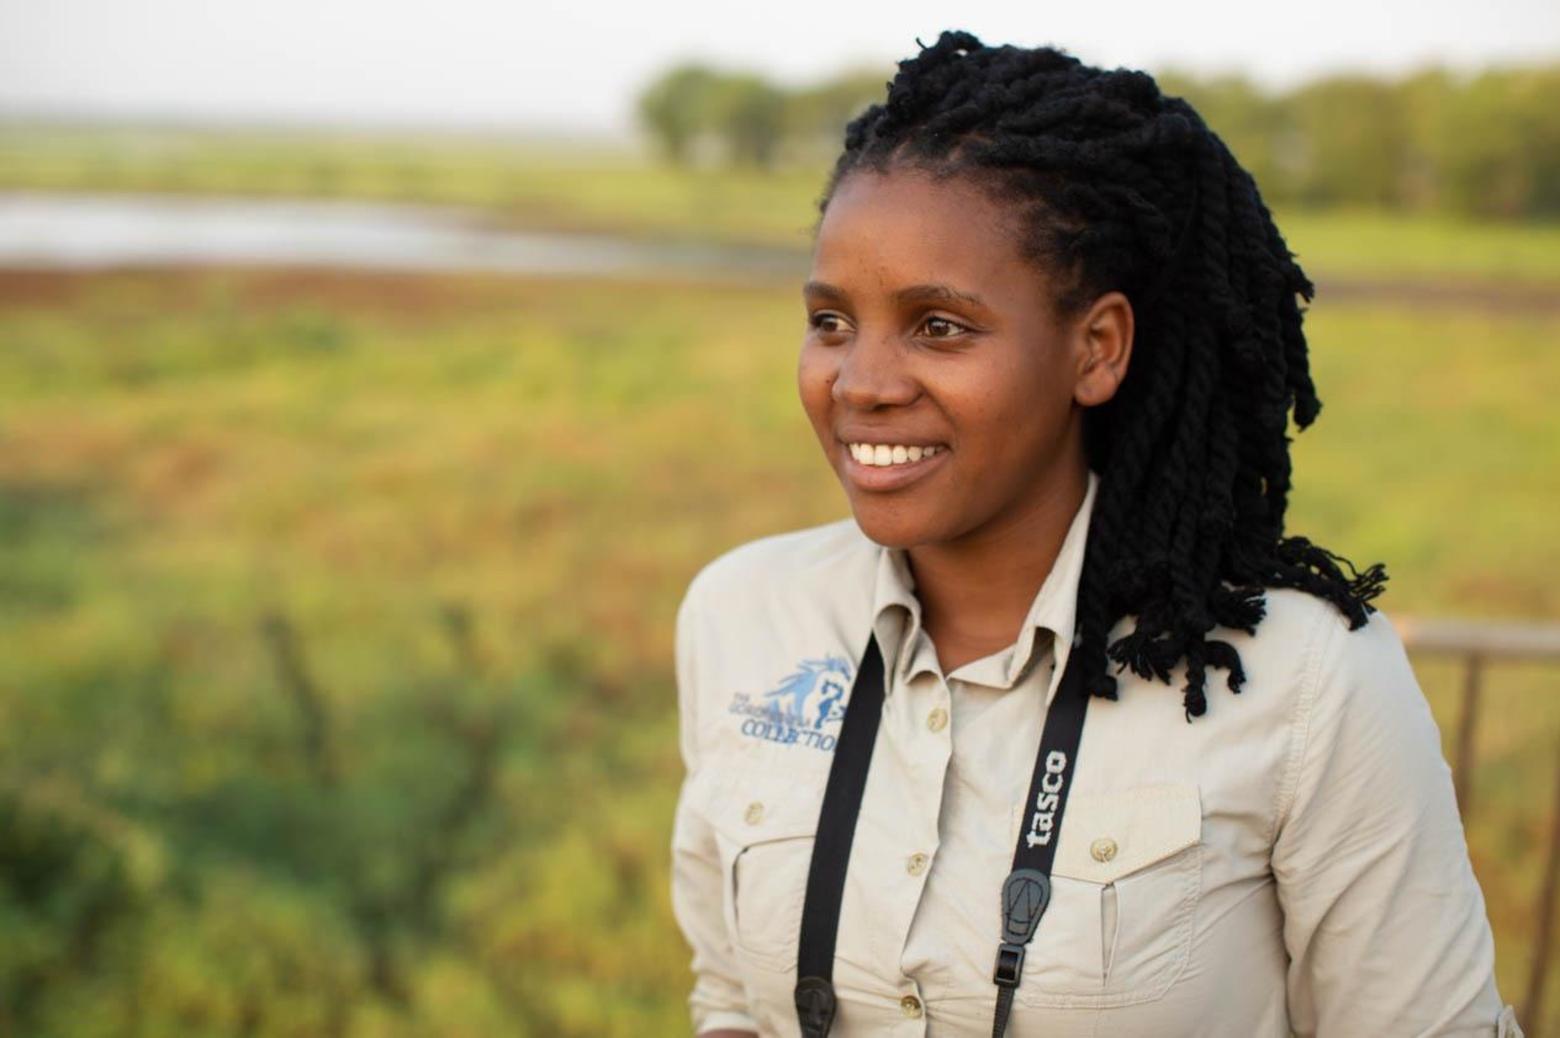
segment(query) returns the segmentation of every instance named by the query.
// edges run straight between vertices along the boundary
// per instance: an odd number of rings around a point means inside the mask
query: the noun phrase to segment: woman
[[[1371,604],[1386,581],[1283,529],[1290,479],[1287,414],[1303,429],[1318,415],[1297,296],[1313,296],[1248,175],[1184,100],[1163,96],[1147,74],[1094,69],[1055,49],[988,48],[967,32],[948,32],[901,66],[885,100],[855,119],[820,206],[799,371],[800,399],[851,504],[852,519],[757,541],[722,556],[694,578],[678,616],[678,665],[685,780],[674,835],[673,906],[693,950],[695,1030],[704,1035],[786,1034],[1231,1035],[1520,1035],[1493,982],[1493,942],[1433,722],[1393,628]]]

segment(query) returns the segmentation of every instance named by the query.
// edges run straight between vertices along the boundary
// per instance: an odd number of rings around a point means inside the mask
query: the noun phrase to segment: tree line
[[[1358,205],[1392,210],[1509,219],[1560,217],[1560,63],[1491,68],[1468,75],[1433,65],[1396,78],[1353,73],[1323,76],[1282,92],[1267,91],[1241,75],[1201,76],[1171,69],[1155,75],[1164,92],[1187,98],[1253,175],[1269,204],[1320,207]],[[760,170],[825,161],[841,147],[845,123],[885,95],[892,68],[853,68],[818,83],[789,88],[758,74],[687,61],[669,69],[644,86],[636,100],[639,124],[667,162],[686,167],[733,166]]]

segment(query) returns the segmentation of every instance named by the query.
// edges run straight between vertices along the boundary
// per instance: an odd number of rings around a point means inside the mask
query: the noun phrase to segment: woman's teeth
[[[916,446],[852,443],[848,447],[852,457],[860,464],[872,466],[887,466],[916,462],[932,456],[943,448],[939,446]]]

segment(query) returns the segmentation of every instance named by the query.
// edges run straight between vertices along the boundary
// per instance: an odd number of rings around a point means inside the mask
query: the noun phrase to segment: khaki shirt
[[[1238,696],[1226,691],[1222,670],[1209,670],[1208,712],[1186,722],[1177,667],[1174,687],[1121,671],[1118,700],[1090,703],[1053,866],[1053,899],[1029,948],[1008,1031],[1012,1037],[1521,1035],[1494,984],[1492,931],[1469,858],[1437,729],[1394,629],[1379,610],[1355,632],[1331,604],[1287,588],[1270,591],[1258,635],[1220,631],[1239,650],[1248,679]],[[1044,718],[1071,646],[1077,585],[1098,478],[1091,474],[1086,498],[1013,646],[944,674],[923,627],[905,554],[869,542],[852,520],[762,539],[728,552],[695,576],[678,614],[677,657],[682,753],[687,769],[674,824],[672,896],[676,916],[692,949],[694,1030],[737,1027],[775,1035],[799,1034],[793,1002],[800,916],[818,812],[852,679],[872,624],[884,655],[886,696],[840,909],[834,979],[840,1007],[832,1035],[989,1035],[997,991],[991,978],[1000,932],[999,889],[1010,867]]]

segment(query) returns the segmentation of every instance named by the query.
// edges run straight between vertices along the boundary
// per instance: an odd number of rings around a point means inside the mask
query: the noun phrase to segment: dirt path
[[[1442,278],[1331,278],[1324,275],[1313,279],[1317,289],[1313,306],[1326,306],[1331,303],[1388,303],[1443,310],[1488,310],[1512,314],[1543,316],[1560,315],[1560,285],[1509,284],[1479,280]]]

